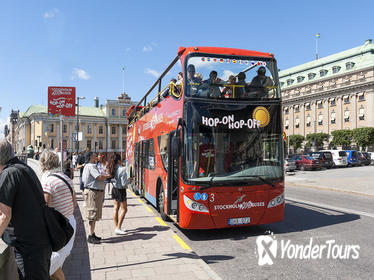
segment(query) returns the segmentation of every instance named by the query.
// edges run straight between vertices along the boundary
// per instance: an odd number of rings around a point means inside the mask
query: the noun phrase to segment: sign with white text
[[[56,115],[71,116],[75,116],[75,87],[48,87],[48,114]]]

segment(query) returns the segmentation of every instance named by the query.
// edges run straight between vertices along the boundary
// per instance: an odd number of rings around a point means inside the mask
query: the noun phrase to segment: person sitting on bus
[[[272,86],[273,84],[273,82],[271,78],[267,76],[266,75],[266,68],[263,66],[261,66],[257,71],[257,76],[255,76],[252,80],[249,86],[255,90],[256,97],[266,97],[269,90],[267,88],[268,86]]]
[[[189,64],[187,67],[187,81],[191,91],[190,94],[192,95],[196,95],[198,90],[198,86],[199,86],[202,80],[201,78],[196,75],[195,71],[195,67],[193,64]]]
[[[219,87],[223,85],[223,81],[222,80],[218,78],[218,73],[214,70],[210,72],[209,79],[204,81],[203,82],[201,87],[202,91],[200,93],[199,91],[199,96],[205,96],[213,98],[217,98],[221,97],[221,91]]]
[[[245,97],[245,93],[246,81],[245,82],[246,77],[245,73],[241,72],[237,75],[238,80],[239,81],[235,84],[239,86],[238,88],[237,86],[233,94],[234,98],[240,98]]]
[[[228,86],[225,87],[222,93],[222,95],[226,98],[233,98],[233,94],[235,90],[234,84],[235,86],[236,84],[236,77],[234,75],[230,75],[228,80],[227,82]]]
[[[169,85],[161,94],[162,97],[165,98],[168,96],[169,96],[169,95],[171,91],[172,86],[174,91],[177,89],[175,89],[176,85],[175,87],[177,80],[174,78],[172,78],[169,84]]]

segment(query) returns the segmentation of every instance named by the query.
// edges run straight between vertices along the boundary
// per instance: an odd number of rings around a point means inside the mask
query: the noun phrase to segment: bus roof
[[[274,55],[271,53],[267,53],[261,52],[242,49],[229,48],[215,47],[207,47],[200,46],[196,47],[179,47],[178,51],[178,55],[181,56],[185,56],[191,53],[196,53],[217,54],[230,55],[243,56],[263,57],[266,58],[274,58]]]

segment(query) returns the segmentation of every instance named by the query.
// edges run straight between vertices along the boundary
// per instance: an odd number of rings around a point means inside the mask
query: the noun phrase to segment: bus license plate
[[[243,217],[241,218],[233,218],[228,220],[228,224],[230,225],[234,225],[249,224],[250,222],[250,217]]]

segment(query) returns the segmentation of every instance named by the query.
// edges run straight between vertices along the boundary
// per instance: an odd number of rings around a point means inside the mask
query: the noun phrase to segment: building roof
[[[347,50],[325,57],[290,68],[283,70],[279,72],[279,77],[282,89],[320,80],[350,72],[370,67],[374,67],[374,45],[371,40],[367,40],[363,45]],[[346,64],[349,63],[353,63],[351,68],[347,69]],[[339,70],[334,74],[332,68],[335,67]],[[308,74],[314,74],[312,79],[308,79]],[[321,71],[325,72],[323,76],[321,75]],[[286,83],[290,79],[290,84]]]
[[[99,108],[95,107],[90,107],[80,106],[79,109],[79,115],[82,116],[104,117],[105,117],[105,115],[103,111]],[[32,115],[33,114],[47,114],[48,110],[47,106],[41,105],[32,105],[25,111],[27,112],[20,113],[20,117],[28,117]]]

